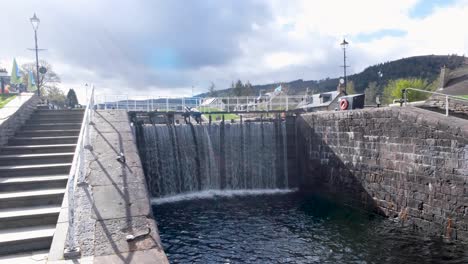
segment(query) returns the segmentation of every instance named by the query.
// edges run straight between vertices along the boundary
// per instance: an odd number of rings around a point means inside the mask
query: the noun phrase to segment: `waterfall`
[[[178,194],[211,190],[278,189],[288,188],[288,173],[286,145],[286,128],[284,122],[264,122],[260,123],[246,122],[247,123],[196,125],[153,125],[143,124],[140,130],[138,143],[149,189],[153,197],[166,197]]]

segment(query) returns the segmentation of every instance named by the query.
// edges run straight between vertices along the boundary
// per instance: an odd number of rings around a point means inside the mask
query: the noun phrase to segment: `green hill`
[[[389,81],[401,78],[419,78],[426,79],[428,83],[431,83],[439,77],[440,70],[444,65],[450,69],[456,69],[467,64],[467,60],[464,56],[450,55],[446,56],[434,55],[418,56],[400,59],[395,61],[387,62],[368,67],[360,73],[348,76],[348,80],[353,82],[355,87],[356,92],[361,93],[368,87],[369,83],[375,82],[380,92]],[[288,95],[301,95],[305,93],[307,88],[315,93],[335,90],[338,84],[339,78],[328,78],[321,80],[311,80],[305,81],[301,79],[289,82],[281,83],[285,87]],[[277,83],[261,85],[254,85],[246,91],[243,95],[258,95],[260,90],[272,91],[279,84]],[[237,93],[233,88],[215,91],[214,96],[233,96]],[[208,96],[208,92],[200,95],[203,97]],[[378,75],[380,71],[383,75]]]

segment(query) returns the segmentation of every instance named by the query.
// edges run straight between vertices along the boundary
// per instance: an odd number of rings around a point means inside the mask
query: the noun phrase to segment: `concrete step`
[[[55,145],[35,145],[13,146],[4,146],[0,147],[0,155],[9,155],[30,154],[53,153],[75,152],[76,144],[57,144]]]
[[[63,117],[59,119],[46,119],[30,118],[30,119],[26,121],[25,125],[48,124],[53,123],[70,124],[74,124],[81,123],[83,119],[81,118],[67,117]]]
[[[60,188],[58,189],[47,189],[28,191],[20,191],[0,193],[0,209],[16,208],[20,208],[33,206],[50,205],[61,205],[65,192],[65,188]]]
[[[26,124],[21,127],[22,132],[23,131],[36,130],[54,130],[61,129],[65,130],[76,129],[80,129],[81,127],[81,122],[79,123],[57,123],[37,124]]]
[[[62,136],[78,136],[80,131],[81,130],[77,129],[62,130],[56,129],[58,130],[38,130],[18,131],[16,134],[17,137],[43,137]]]
[[[49,117],[60,116],[83,116],[84,114],[84,109],[83,111],[75,110],[62,110],[48,111],[40,110],[32,113],[32,116],[45,116]]]
[[[46,206],[27,207],[15,209],[0,209],[0,230],[6,229],[37,226],[40,225],[55,225],[57,222],[60,210],[60,206],[52,205]]]
[[[37,109],[40,110],[49,110],[49,105],[45,104],[39,104],[38,106],[37,104]]]
[[[17,146],[22,145],[43,145],[64,144],[73,144],[77,142],[78,138],[78,136],[55,136],[53,137],[14,137],[12,138],[8,141],[8,145],[13,146],[13,145]]]
[[[71,167],[71,163],[56,163],[58,164],[33,165],[29,165],[7,166],[0,166],[0,177],[6,177],[27,176],[45,176],[50,175],[69,174]]]
[[[37,164],[60,163],[67,163],[72,162],[74,153],[72,152],[66,152],[64,153],[58,153],[36,154],[27,154],[5,155],[0,155],[0,166],[15,165],[32,165]]]
[[[53,237],[55,230],[55,225],[45,225],[43,226],[25,227],[21,228],[1,230],[0,233],[0,255],[12,254],[15,253],[20,252],[38,250],[51,248],[50,247]]]
[[[43,189],[52,188],[65,188],[68,180],[68,174],[63,174],[61,175],[39,176],[31,176],[9,177],[0,177],[0,193],[5,192],[23,191]]]
[[[54,110],[38,109],[33,113],[34,115],[38,114],[45,115],[59,115],[78,114],[84,114],[85,110],[86,109],[73,109],[69,110],[69,109],[58,110]]]

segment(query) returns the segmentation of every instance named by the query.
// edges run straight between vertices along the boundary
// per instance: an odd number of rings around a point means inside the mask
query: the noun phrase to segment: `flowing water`
[[[153,208],[160,232],[162,243],[171,263],[333,263],[468,263],[468,252],[463,245],[447,242],[437,238],[426,237],[402,227],[397,223],[374,215],[368,214],[316,197],[303,196],[297,193],[288,193],[250,196],[236,196],[222,197],[214,193],[210,199],[208,194],[202,199],[189,200],[172,203],[159,200]]]
[[[206,125],[143,125],[142,130],[142,140],[138,143],[150,192],[155,197],[162,197],[197,191],[210,190],[267,189],[288,188],[288,180],[285,125],[283,122],[264,122],[260,123],[229,124],[223,125],[218,124]]]

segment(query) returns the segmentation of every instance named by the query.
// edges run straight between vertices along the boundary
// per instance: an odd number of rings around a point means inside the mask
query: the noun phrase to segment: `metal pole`
[[[288,96],[286,96],[286,111],[288,111],[289,110],[288,105]]]
[[[37,35],[37,31],[36,29],[34,30],[35,34],[35,44],[36,62],[36,75],[37,81],[36,79],[37,91],[39,97],[41,96],[40,89],[39,81],[40,83],[39,76],[39,69],[38,52],[38,46]]]
[[[449,98],[450,97],[446,96],[446,116],[449,116]]]
[[[404,105],[407,106],[407,100],[408,102],[407,97],[407,89],[405,89],[404,92]]]
[[[228,96],[227,101],[227,112],[230,112],[230,108],[229,103],[230,105],[230,100]]]
[[[346,62],[346,47],[345,44],[343,49],[344,53],[344,81],[345,89],[344,91],[346,94],[347,90],[347,78],[346,67],[347,69]]]

